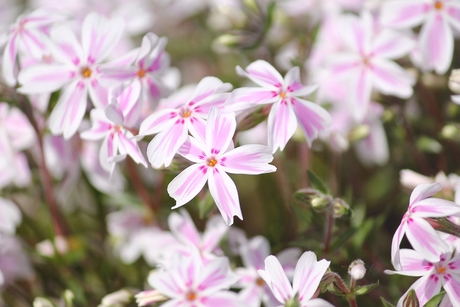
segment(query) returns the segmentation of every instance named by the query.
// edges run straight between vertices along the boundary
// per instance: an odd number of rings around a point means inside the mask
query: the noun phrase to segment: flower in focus
[[[423,23],[418,40],[419,48],[421,52],[423,69],[428,70],[434,69],[439,74],[443,74],[449,69],[452,59],[454,47],[454,36],[453,31],[460,31],[460,2],[453,0],[429,0],[411,1],[391,0],[383,3],[381,9],[380,21],[384,25],[402,29],[413,28]]]
[[[460,254],[451,251],[445,252],[437,251],[437,259],[433,262],[433,255],[422,250],[401,249],[400,254],[400,260],[401,268],[396,271],[385,270],[386,274],[396,274],[410,276],[422,276],[409,289],[403,297],[399,301],[397,306],[400,306],[405,297],[411,289],[415,290],[421,306],[422,306],[435,295],[439,293],[442,287],[446,291],[452,305],[440,305],[443,306],[460,306]]]
[[[449,245],[441,239],[437,232],[433,228],[424,218],[446,217],[460,213],[460,206],[450,201],[437,198],[427,198],[442,190],[442,186],[437,182],[432,184],[420,184],[414,189],[410,197],[410,201],[408,209],[404,215],[400,225],[396,231],[392,241],[391,253],[391,257],[393,265],[397,270],[401,270],[401,263],[399,246],[405,233],[407,237],[414,248],[422,253],[427,260],[432,261],[439,261],[439,253],[449,251]]]
[[[317,137],[319,132],[326,129],[330,124],[331,118],[328,112],[320,106],[306,100],[299,98],[310,94],[316,89],[316,86],[304,86],[300,81],[300,71],[298,67],[291,68],[287,73],[284,79],[275,68],[261,59],[250,64],[245,71],[238,66],[236,71],[241,75],[247,77],[263,88],[252,87],[236,89],[227,103],[228,108],[235,111],[240,111],[267,104],[273,104],[268,119],[268,142],[274,154],[279,147],[282,151],[296,130],[299,123],[309,144]]]
[[[201,191],[207,181],[211,195],[228,226],[233,223],[233,216],[237,216],[242,220],[242,215],[236,186],[227,173],[242,174],[260,174],[273,172],[277,169],[268,163],[273,160],[270,147],[260,145],[245,145],[232,150],[232,140],[236,127],[236,122],[234,113],[220,112],[216,107],[212,107],[209,113],[206,129],[205,139],[195,138],[189,136],[185,142],[179,150],[179,154],[194,163],[172,180],[167,189],[170,196],[176,200],[176,204],[173,209],[177,208],[187,203]]]
[[[229,95],[228,91],[232,88],[230,84],[224,83],[220,80],[214,77],[204,77],[196,87],[193,93],[189,93],[192,88],[188,87],[182,90],[162,101],[160,108],[144,120],[140,126],[139,135],[144,135],[157,134],[149,144],[147,151],[148,158],[153,167],[157,168],[163,166],[168,167],[171,163],[174,156],[185,141],[189,132],[196,138],[205,139],[206,124],[205,119],[208,115],[209,110],[213,106],[221,106],[227,99]]]
[[[265,258],[265,270],[258,270],[259,274],[269,286],[277,300],[282,304],[289,303],[298,300],[300,307],[316,306],[320,307],[333,307],[333,305],[322,299],[318,298],[313,298],[317,290],[322,278],[329,266],[330,261],[323,259],[318,262],[316,256],[313,252],[309,251],[303,254],[297,263],[294,274],[293,284],[291,285],[280,263],[276,257],[272,255]]]

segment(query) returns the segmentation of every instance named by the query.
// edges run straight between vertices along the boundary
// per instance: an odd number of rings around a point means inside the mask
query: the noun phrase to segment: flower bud
[[[334,218],[339,218],[343,216],[348,214],[350,211],[350,207],[344,200],[337,198],[333,200],[333,214]]]
[[[442,128],[441,132],[441,136],[446,139],[453,140],[459,140],[460,138],[460,131],[458,126],[454,124],[448,124]]]
[[[330,206],[332,200],[330,196],[321,195],[323,196],[317,196],[312,198],[311,201],[312,208],[317,211],[321,211],[325,209]]]
[[[33,307],[54,307],[54,305],[49,299],[41,297],[36,297],[33,302]]]
[[[416,295],[416,293],[414,289],[411,289],[408,294],[403,301],[402,307],[419,307],[420,305],[419,301]]]
[[[348,272],[351,278],[355,280],[359,280],[363,278],[364,277],[366,273],[366,269],[364,263],[361,259],[357,259],[351,263],[349,267]]]
[[[300,307],[300,304],[297,298],[294,298],[289,300],[285,303],[284,307]]]
[[[370,127],[369,126],[365,124],[361,124],[361,125],[356,126],[350,133],[348,137],[351,142],[357,141],[365,138],[369,135],[370,131]]]
[[[105,307],[122,306],[126,305],[131,302],[131,301],[133,297],[133,293],[130,291],[126,289],[122,289],[115,292],[109,294],[103,297],[101,303],[100,307]]]

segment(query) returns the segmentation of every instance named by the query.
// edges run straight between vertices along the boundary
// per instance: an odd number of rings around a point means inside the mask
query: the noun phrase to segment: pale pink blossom
[[[173,209],[177,208],[187,203],[199,193],[207,182],[211,194],[222,216],[228,225],[233,224],[233,216],[237,216],[242,220],[242,215],[236,186],[227,173],[242,174],[260,174],[273,172],[277,169],[269,164],[273,159],[270,148],[262,145],[245,145],[232,150],[232,138],[236,128],[235,114],[226,112],[221,112],[214,106],[209,113],[206,129],[205,139],[195,138],[189,136],[179,151],[182,156],[195,163],[187,168],[171,181],[167,189],[170,196],[176,200],[176,204]]]
[[[170,57],[164,50],[167,40],[164,36],[160,38],[152,33],[148,33],[143,39],[141,47],[131,52],[120,59],[108,64],[100,69],[102,73],[102,78],[107,79],[119,84],[129,82],[128,87],[140,87],[139,100],[140,104],[148,103],[152,109],[155,109],[160,99],[169,95],[172,89],[168,87],[164,81],[162,76],[169,67],[170,63]]]
[[[168,219],[169,228],[172,234],[178,240],[177,251],[186,256],[190,254],[190,246],[194,246],[199,252],[205,262],[218,256],[224,255],[222,251],[219,247],[220,242],[228,232],[229,228],[218,215],[214,215],[207,221],[204,233],[199,233],[187,211],[182,209],[180,213],[172,212]]]
[[[299,16],[307,16],[311,18],[315,22],[321,21],[321,19],[327,18],[333,16],[337,16],[346,11],[352,10],[353,11],[360,11],[363,5],[364,0],[285,0],[283,1],[279,1],[279,6],[284,12],[290,16],[298,17]]]
[[[413,248],[422,253],[427,260],[434,261],[438,261],[440,253],[445,252],[449,250],[449,245],[441,239],[439,235],[424,218],[431,218],[446,217],[460,213],[460,206],[450,201],[437,198],[428,198],[443,189],[438,182],[431,184],[419,184],[413,191],[411,195],[408,209],[403,217],[400,225],[396,231],[392,241],[392,246],[391,257],[393,265],[397,270],[402,270],[399,246],[405,233]]]
[[[298,261],[296,266],[292,286],[290,283],[278,259],[274,255],[268,256],[265,260],[265,270],[259,270],[258,273],[268,285],[276,298],[282,305],[296,300],[300,303],[300,307],[306,307],[310,306],[321,307],[333,307],[333,305],[322,299],[314,297],[322,278],[329,266],[331,262],[324,259],[317,261],[316,255],[313,252],[309,251],[304,253]]]
[[[10,86],[16,85],[18,69],[16,63],[18,54],[22,52],[23,53],[28,54],[37,59],[41,59],[43,55],[47,50],[49,39],[48,34],[49,28],[58,22],[63,20],[63,16],[52,11],[44,9],[38,9],[26,15],[20,16],[17,20],[15,24],[11,26],[3,55],[2,69],[4,78],[7,84]]]
[[[144,135],[157,134],[149,144],[147,151],[148,158],[153,167],[157,168],[163,165],[167,167],[170,165],[174,156],[187,138],[188,132],[197,139],[205,139],[206,120],[209,110],[212,106],[222,106],[230,94],[226,92],[232,89],[231,85],[223,82],[214,77],[204,77],[193,91],[191,86],[186,87],[161,102],[160,108],[144,120],[140,126],[139,135]]]
[[[11,235],[15,233],[17,226],[21,223],[22,217],[21,211],[15,203],[8,199],[0,197],[0,233],[3,233]]]
[[[21,279],[31,277],[33,273],[31,264],[26,254],[21,246],[20,241],[16,237],[7,235],[0,233],[0,289],[4,286],[18,279]]]
[[[240,299],[249,307],[259,307],[263,301],[265,307],[271,307],[278,306],[277,300],[273,295],[270,289],[263,279],[259,276],[258,271],[264,269],[264,261],[270,254],[270,246],[268,240],[261,236],[256,236],[241,245],[239,249],[244,268],[238,268],[234,271],[241,278],[235,286],[242,289],[239,293]],[[297,248],[289,248],[276,255],[287,275],[290,279],[294,274],[295,265],[302,251]]]
[[[328,63],[330,76],[327,78],[340,80],[348,85],[348,105],[357,120],[362,120],[367,111],[371,97],[371,93],[374,89],[386,95],[392,95],[402,98],[410,98],[413,93],[412,85],[416,81],[403,68],[393,61],[405,55],[412,50],[414,44],[412,40],[392,30],[378,28],[370,12],[363,12],[361,18],[349,16],[348,21],[344,23],[342,31],[345,44],[347,45],[348,50],[330,56]]]
[[[22,86],[17,90],[26,94],[48,93],[63,88],[61,95],[49,118],[49,125],[51,132],[55,135],[63,134],[65,139],[71,138],[78,129],[86,110],[88,93],[95,107],[102,108],[108,105],[108,89],[101,85],[100,78],[99,66],[108,56],[119,39],[123,28],[121,20],[115,19],[110,20],[95,13],[90,13],[85,19],[82,26],[81,41],[78,40],[72,30],[66,26],[57,27],[52,29],[51,36],[55,44],[50,45],[50,51],[58,64],[40,64],[29,67],[21,71],[18,78]]]
[[[129,123],[130,115],[136,113],[137,103],[137,97],[139,93],[139,87],[123,88],[117,96],[118,100],[112,97],[112,102],[103,109],[93,109],[90,114],[93,125],[91,129],[80,134],[82,138],[88,140],[103,140],[99,156],[101,165],[105,170],[110,171],[114,168],[115,162],[119,161],[128,155],[132,158],[134,162],[141,164],[147,167],[147,163],[144,158],[132,133],[128,130],[127,123]],[[133,93],[135,88],[137,88],[137,93]]]
[[[429,70],[433,69],[439,74],[443,74],[449,69],[452,59],[454,47],[454,36],[453,31],[460,31],[460,3],[455,0],[391,0],[383,3],[381,7],[381,11],[380,20],[382,24],[393,27],[403,29],[412,28],[422,24],[418,40],[418,46],[421,52],[422,59],[421,64],[423,69]]]
[[[443,252],[440,250],[435,251],[437,255],[434,260],[431,253],[429,254],[422,250],[401,249],[400,252],[400,263],[401,267],[396,271],[385,270],[386,274],[396,274],[410,276],[421,276],[409,289],[398,302],[397,307],[400,307],[409,290],[414,289],[421,306],[425,305],[427,301],[440,292],[442,286],[446,292],[450,300],[451,306],[456,307],[460,307],[460,254],[449,251]]]
[[[227,103],[228,108],[235,111],[240,111],[267,104],[273,104],[268,119],[268,143],[275,153],[279,147],[282,151],[300,124],[307,141],[311,145],[312,141],[317,137],[319,132],[324,130],[330,125],[331,119],[329,113],[320,106],[301,98],[312,93],[318,86],[304,86],[300,81],[300,71],[298,67],[294,67],[288,71],[284,79],[274,67],[261,59],[250,64],[245,71],[238,66],[236,71],[241,75],[247,77],[261,87],[254,87],[240,88],[235,90]]]
[[[217,306],[236,307],[243,306],[238,298],[237,294],[227,290],[239,279],[236,275],[230,271],[229,262],[227,258],[216,258],[208,262],[203,262],[198,250],[194,249],[190,256],[186,257],[182,255],[175,259],[174,266],[164,272],[159,272],[151,275],[148,280],[150,285],[158,292],[155,296],[157,301],[165,299],[157,294],[160,294],[171,299],[160,306],[169,307],[213,307]],[[148,302],[153,303],[154,301]]]

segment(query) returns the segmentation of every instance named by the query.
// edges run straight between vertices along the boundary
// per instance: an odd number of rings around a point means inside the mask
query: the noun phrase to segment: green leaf
[[[198,202],[199,214],[200,219],[204,219],[211,211],[214,207],[215,203],[211,195],[208,190],[208,192],[206,192],[206,196]]]
[[[437,307],[439,305],[446,293],[444,291],[432,297],[424,306],[425,307]]]
[[[307,173],[311,184],[313,188],[325,194],[329,194],[329,192],[326,186],[322,181],[315,173],[310,170],[307,170]]]
[[[363,295],[368,293],[379,285],[379,281],[378,281],[375,283],[362,286],[356,288],[354,292],[355,295]]]
[[[387,301],[382,297],[380,297],[381,300],[384,307],[395,307],[394,305]]]
[[[357,228],[349,228],[344,232],[337,238],[331,243],[330,249],[331,251],[335,251],[339,249],[341,247],[351,238],[355,235],[358,230]]]

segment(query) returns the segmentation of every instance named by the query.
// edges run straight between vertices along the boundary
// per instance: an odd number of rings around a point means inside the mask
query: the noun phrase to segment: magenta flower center
[[[440,274],[444,274],[446,271],[446,267],[442,266],[438,268],[437,269],[437,273]]]
[[[265,283],[265,282],[262,278],[258,277],[260,278],[257,278],[255,283],[256,283],[257,286],[262,287]]]
[[[141,78],[145,76],[146,72],[145,70],[141,68],[138,72],[137,74],[139,78]]]

